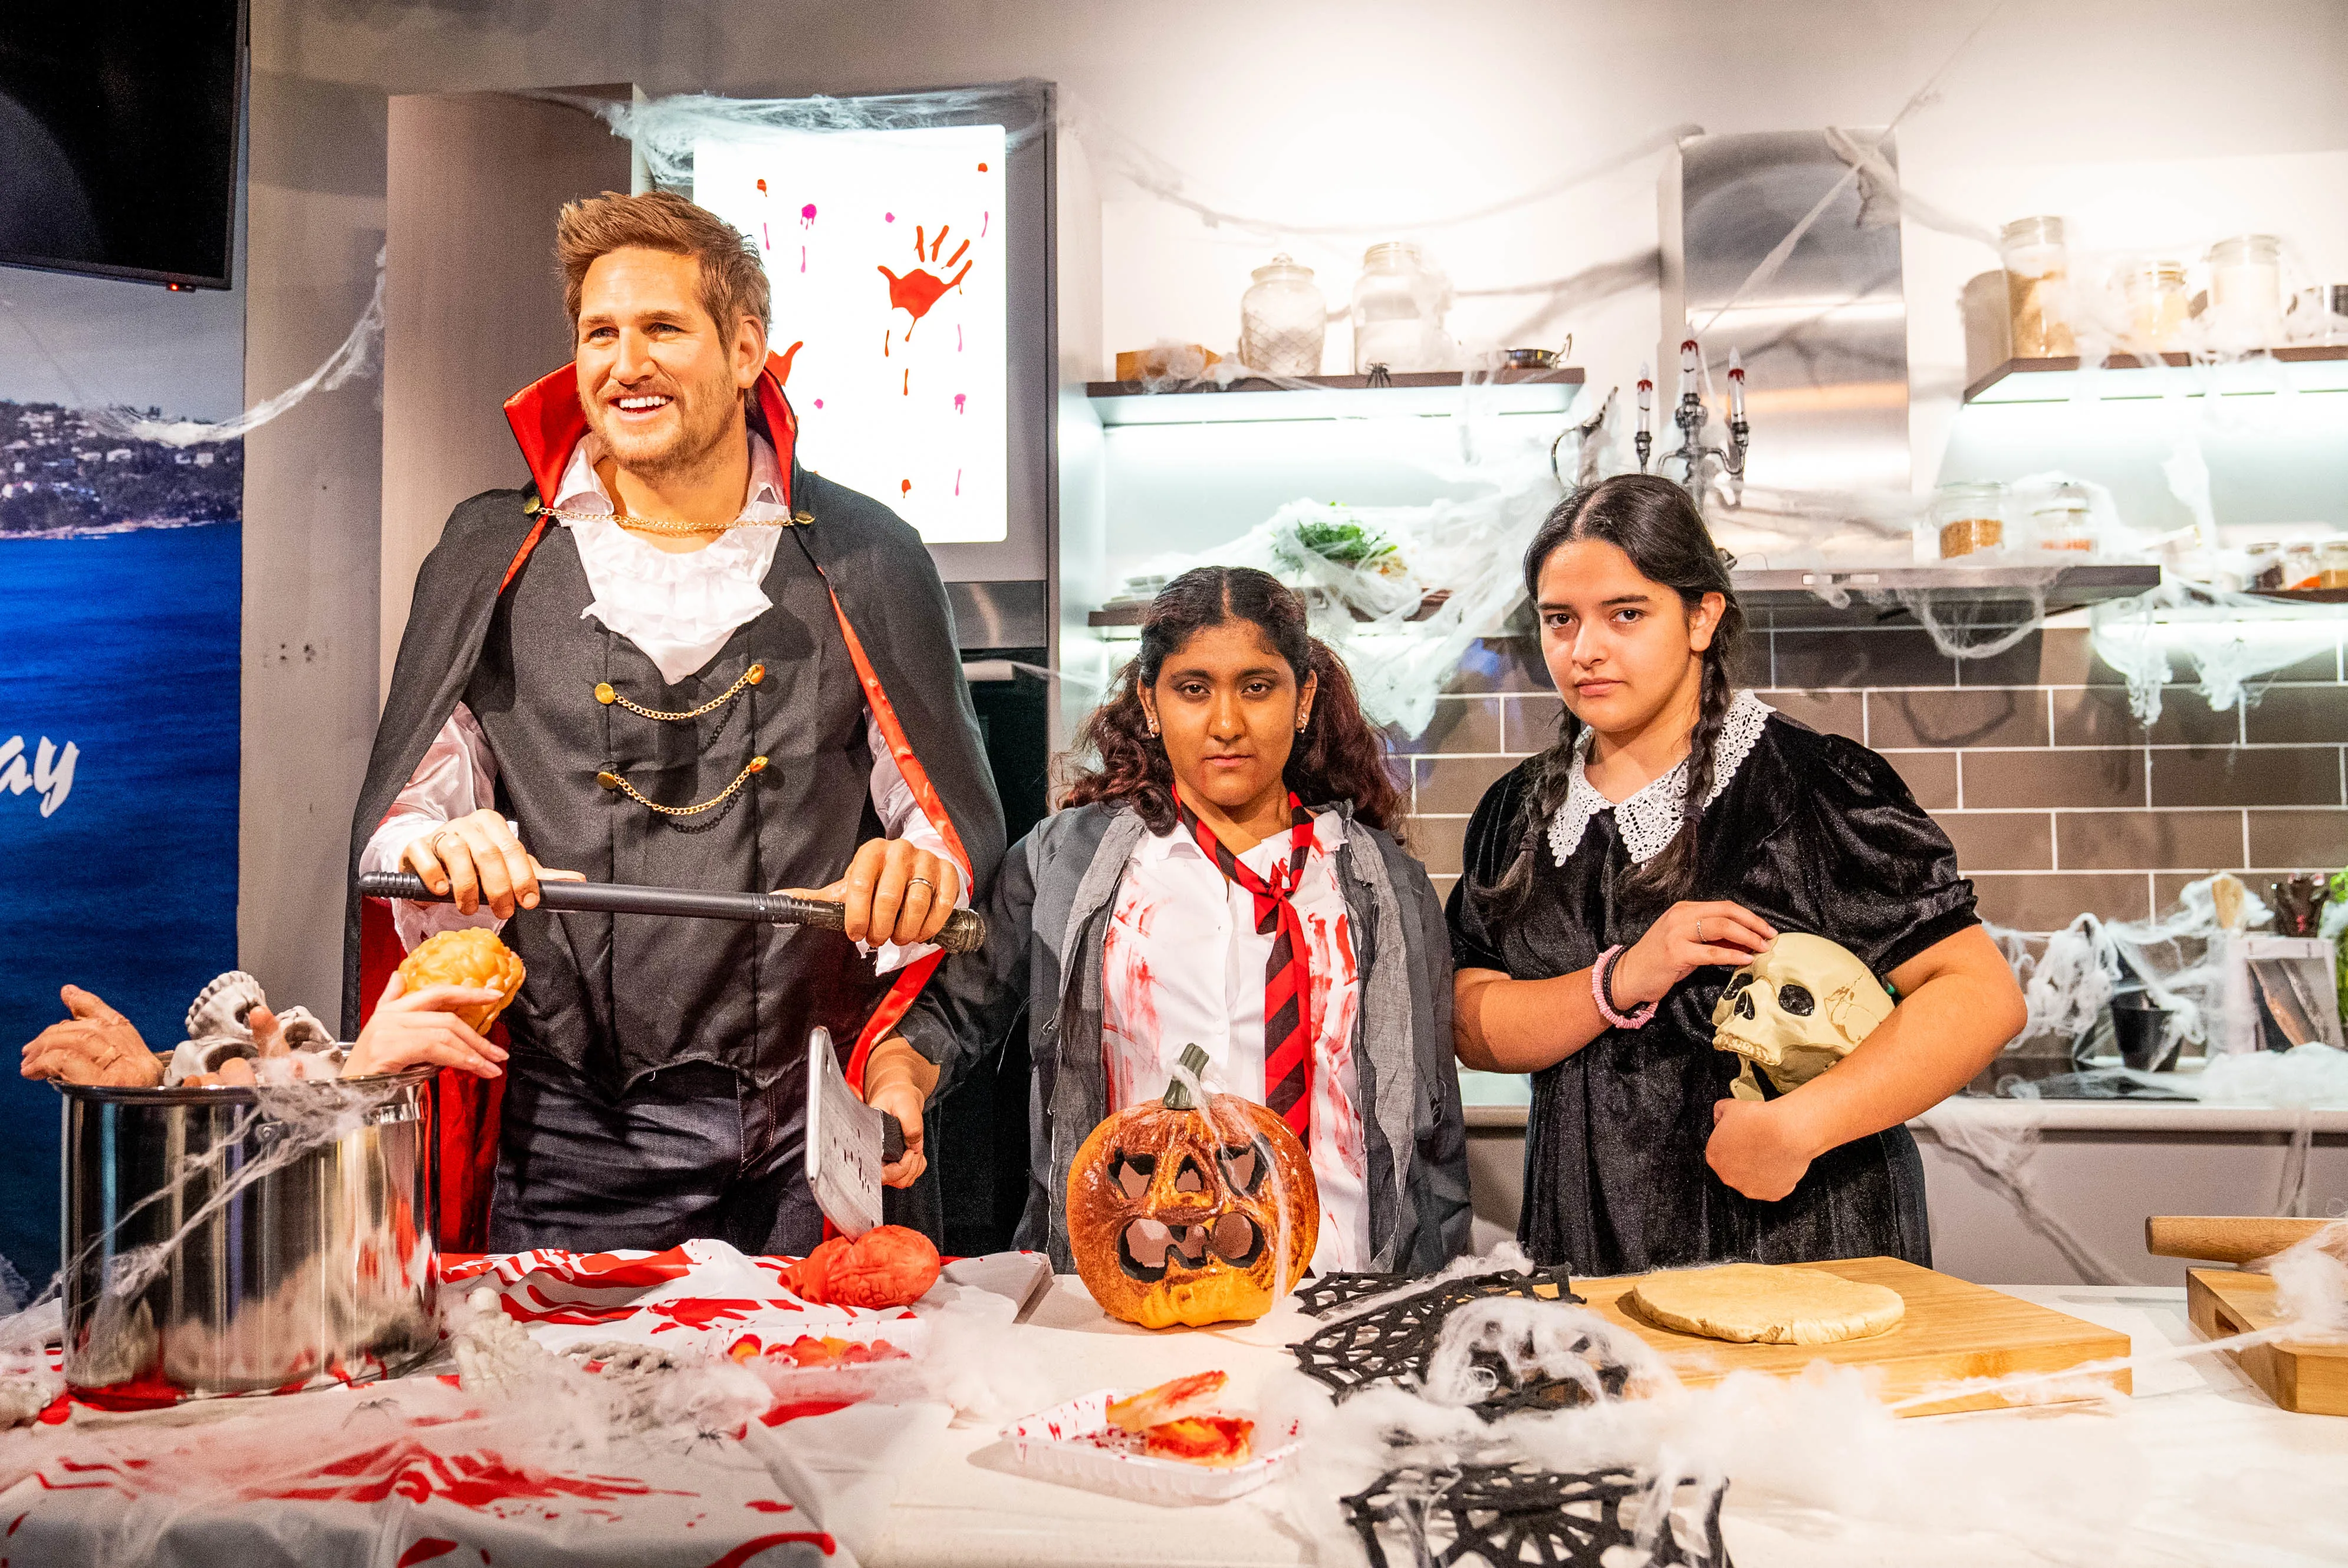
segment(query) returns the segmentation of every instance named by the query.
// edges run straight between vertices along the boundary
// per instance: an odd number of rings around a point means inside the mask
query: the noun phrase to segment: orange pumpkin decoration
[[[1266,1107],[1233,1095],[1219,1093],[1199,1107],[1189,1089],[1208,1063],[1204,1051],[1191,1044],[1162,1101],[1132,1105],[1100,1122],[1081,1145],[1071,1166],[1066,1204],[1067,1235],[1076,1271],[1107,1315],[1149,1328],[1259,1318],[1300,1279],[1316,1248],[1320,1204],[1309,1157],[1279,1117]]]

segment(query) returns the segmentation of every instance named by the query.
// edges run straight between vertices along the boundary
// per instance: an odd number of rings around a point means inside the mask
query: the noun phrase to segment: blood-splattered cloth
[[[696,1241],[663,1252],[576,1254],[547,1251],[443,1260],[448,1295],[493,1291],[502,1310],[547,1352],[592,1342],[645,1346],[689,1366],[715,1361],[734,1375],[721,1399],[682,1381],[671,1412],[624,1425],[579,1392],[579,1371],[540,1389],[462,1386],[442,1358],[411,1377],[281,1397],[211,1400],[129,1413],[61,1395],[32,1425],[0,1433],[0,1561],[9,1568],[48,1563],[287,1564],[415,1568],[427,1563],[507,1568],[599,1563],[705,1568],[852,1563],[894,1493],[894,1479],[917,1463],[951,1419],[952,1407],[899,1384],[867,1399],[836,1378],[826,1399],[802,1399],[791,1375],[747,1381],[754,1397],[742,1404],[743,1357],[798,1345],[864,1347],[914,1367],[929,1327],[911,1310],[869,1311],[799,1301],[787,1286],[790,1259],[746,1255],[719,1242]]]
[[[1259,932],[1254,895],[1226,876],[1191,834],[1179,825],[1166,835],[1144,834],[1133,848],[1104,940],[1103,1046],[1111,1110],[1161,1096],[1181,1048],[1195,1041],[1209,1054],[1212,1086],[1255,1101],[1264,1099],[1264,977],[1275,934]],[[1352,1057],[1361,986],[1349,913],[1334,868],[1348,826],[1340,812],[1323,811],[1311,818],[1315,846],[1298,873],[1292,899],[1310,953],[1312,1048],[1310,1153],[1323,1214],[1313,1267],[1323,1272],[1365,1268],[1370,1255],[1364,1128],[1352,1090],[1359,1076]],[[1294,829],[1264,839],[1235,859],[1262,879],[1291,865]]]
[[[661,1252],[630,1251],[582,1254],[548,1249],[462,1259],[443,1258],[443,1286],[468,1291],[486,1286],[496,1290],[507,1316],[530,1326],[533,1339],[557,1352],[582,1342],[636,1343],[675,1355],[723,1354],[749,1334],[772,1346],[804,1336],[863,1343],[882,1339],[909,1353],[922,1348],[927,1327],[910,1307],[872,1310],[804,1302],[788,1288],[792,1259],[743,1254],[722,1241],[697,1238]]]

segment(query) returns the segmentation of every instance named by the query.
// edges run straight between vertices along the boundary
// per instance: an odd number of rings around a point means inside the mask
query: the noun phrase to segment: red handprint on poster
[[[966,239],[942,265],[951,268],[960,261],[962,269],[950,280],[942,279],[922,265],[901,277],[884,263],[876,268],[887,282],[891,309],[906,311],[910,319],[903,334],[908,342],[915,326],[945,293],[962,283],[976,262],[962,261],[971,245]],[[941,225],[934,241],[926,240],[923,226],[916,225],[915,261],[936,263],[951,231],[951,224]]]

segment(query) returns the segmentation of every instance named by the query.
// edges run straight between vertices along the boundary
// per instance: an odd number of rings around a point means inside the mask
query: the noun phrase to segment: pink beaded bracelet
[[[1624,949],[1619,944],[1602,952],[1592,968],[1592,989],[1594,1000],[1602,1017],[1613,1027],[1623,1029],[1639,1029],[1650,1022],[1655,1015],[1658,1004],[1652,1000],[1635,1012],[1627,1016],[1617,1011],[1612,1003],[1609,994],[1609,976],[1613,964]]]

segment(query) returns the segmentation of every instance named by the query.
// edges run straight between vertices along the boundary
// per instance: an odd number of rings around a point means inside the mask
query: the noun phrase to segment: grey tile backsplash
[[[1766,702],[1814,728],[1859,739],[1884,753],[1948,833],[1992,922],[2029,930],[2054,929],[2085,910],[2108,917],[2145,918],[2171,901],[2183,883],[2220,869],[2243,873],[2255,884],[2288,871],[2330,869],[2348,861],[2348,692],[2337,649],[2278,673],[2246,711],[2213,712],[2189,683],[2166,687],[2161,718],[2148,731],[2129,712],[2124,680],[2095,658],[2085,630],[2043,630],[1988,660],[1952,660],[1916,629],[1759,628],[1740,662]],[[1458,874],[1461,833],[1485,785],[1553,738],[1560,708],[1530,639],[1502,639],[1473,647],[1427,734],[1397,745],[1412,758],[1414,845],[1445,893]]]

